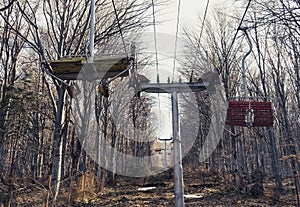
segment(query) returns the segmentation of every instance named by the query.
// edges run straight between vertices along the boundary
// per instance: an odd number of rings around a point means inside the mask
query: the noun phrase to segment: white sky
[[[163,54],[172,56],[174,52],[174,46],[176,31],[177,16],[178,0],[173,0],[172,4],[168,5],[155,16],[157,24],[156,28],[157,34],[157,43],[159,55]],[[156,124],[157,128],[157,137],[169,138],[172,134],[171,110],[170,101],[170,95],[166,94],[159,94],[159,101],[152,109],[158,119],[152,124]],[[207,2],[207,0],[181,0],[180,14],[179,31],[184,26],[188,26],[188,27],[197,25],[201,26],[201,22],[199,17],[203,18]],[[168,76],[172,76],[172,72],[173,64],[172,57],[168,57],[171,59],[164,61],[159,61],[159,68],[160,82],[166,82]],[[215,7],[219,7],[224,8],[228,7],[230,8],[234,6],[231,2],[235,0],[210,0],[208,10],[207,19],[211,18]],[[156,72],[155,67],[152,66],[147,69],[146,76],[152,81],[156,81]],[[151,42],[150,51],[154,51],[153,34],[148,37],[144,36],[144,39],[148,39]],[[149,27],[150,33],[153,32],[153,27]],[[152,97],[158,100],[157,94]],[[178,76],[173,81],[178,82]],[[149,76],[148,71],[154,73]],[[159,56],[159,59],[163,56]],[[159,102],[160,108],[158,105]]]
[[[207,0],[181,0],[180,15],[180,26],[187,25],[199,24],[199,15],[202,19],[203,18],[207,2]],[[156,17],[157,18],[157,22],[161,21],[165,21],[168,20],[168,22],[164,22],[164,23],[157,26],[157,30],[158,32],[169,33],[174,35],[176,31],[177,10],[178,6],[178,0],[173,0],[173,2],[169,5],[165,7],[167,8],[160,12],[161,14]],[[208,17],[209,19],[212,14],[214,7],[227,7],[232,5],[232,0],[209,0],[208,14],[207,19]]]

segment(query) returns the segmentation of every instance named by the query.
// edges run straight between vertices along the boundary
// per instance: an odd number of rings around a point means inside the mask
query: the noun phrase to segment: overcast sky
[[[167,77],[172,77],[173,62],[174,46],[176,30],[177,16],[178,0],[173,0],[172,4],[168,5],[155,16],[157,24],[156,28],[157,34],[156,36],[157,40],[157,45],[159,56],[158,71],[161,82],[167,82]],[[172,134],[171,109],[170,102],[170,98],[168,94],[160,94],[159,97],[156,95],[151,96],[156,100],[159,98],[160,101],[155,103],[157,104],[152,107],[152,112],[156,114],[157,120],[153,122],[154,126],[156,123],[156,129],[157,137],[169,138]],[[199,16],[203,18],[207,2],[207,0],[181,0],[179,29],[185,26],[192,27],[196,25],[202,25]],[[233,5],[233,0],[210,0],[208,10],[207,19],[211,18],[215,7],[228,8],[232,9]],[[150,43],[148,50],[154,51],[153,28],[149,27],[149,32],[143,36],[143,40]],[[150,82],[156,82],[156,71],[154,66],[151,66],[144,71],[144,75],[152,81]],[[180,52],[180,43],[177,44],[177,60]],[[178,76],[173,80],[178,81]],[[168,55],[169,59],[163,59]]]
[[[157,25],[156,28],[157,50],[160,55],[169,55],[173,56],[175,49],[175,40],[177,21],[177,14],[178,4],[179,0],[172,0],[170,4],[167,5],[163,8],[159,8],[159,13],[157,8],[155,6],[156,12],[155,16]],[[203,19],[207,2],[208,0],[181,0],[180,13],[179,29],[179,33],[178,37],[180,38],[181,34],[180,33],[182,27],[191,27],[197,29],[201,26],[202,22],[199,18]],[[213,14],[214,8],[219,7],[223,8],[230,7],[231,10],[233,0],[209,0],[209,5],[206,20],[211,19]],[[153,35],[154,27],[149,27],[147,31],[143,36],[143,40],[147,45],[147,50],[151,51],[155,51]],[[183,46],[179,40],[177,43],[177,57],[178,59],[181,51],[182,53]],[[163,67],[161,60],[160,62],[160,68]],[[170,64],[168,64],[168,68],[170,68]],[[154,74],[153,78],[156,79],[155,76]]]
[[[180,15],[180,26],[187,25],[199,24],[199,15],[202,19],[203,17],[207,2],[207,0],[181,0]],[[160,32],[172,34],[174,35],[176,30],[177,9],[178,7],[178,0],[173,0],[173,2],[167,6],[166,7],[156,18],[157,18],[157,22],[164,21],[168,20],[167,21],[157,26],[157,31]],[[215,7],[228,7],[232,6],[232,0],[210,0],[208,10],[208,14],[207,18],[210,18]]]
[[[158,52],[166,54],[174,54],[174,46],[176,31],[177,22],[177,18],[178,0],[172,0],[171,3],[163,7],[164,8],[158,7],[160,8],[155,7],[156,15],[155,14],[156,22],[157,42]],[[179,31],[178,38],[182,37],[181,31],[183,27],[199,30],[202,24],[202,20],[204,16],[206,6],[208,0],[181,0],[180,14],[179,27]],[[235,6],[237,5],[236,0],[209,0],[209,5],[206,20],[210,20],[213,21],[213,13],[216,8],[221,8],[223,12],[229,11],[233,11]],[[143,41],[152,46],[148,46],[149,51],[154,51],[154,44],[153,37],[154,27],[148,27],[146,31],[143,35]],[[180,40],[176,47],[180,48]],[[180,52],[178,48],[178,54]]]

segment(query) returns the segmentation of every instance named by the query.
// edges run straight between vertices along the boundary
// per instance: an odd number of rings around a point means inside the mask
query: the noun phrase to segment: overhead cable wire
[[[196,50],[197,49],[200,47],[202,35],[203,34],[204,26],[207,15],[209,5],[210,1],[211,0],[207,0],[207,2],[205,10],[203,19],[201,28],[199,38],[197,42]],[[191,79],[192,79],[194,68],[194,66],[196,62],[196,57],[198,56],[195,56],[194,62],[192,68]]]
[[[207,16],[208,9],[210,1],[211,0],[207,0],[207,2],[204,15],[201,28],[199,39],[198,44],[198,46],[200,46],[200,42],[202,37],[204,26],[205,21]]]
[[[174,54],[173,65],[173,69],[172,82],[174,82],[175,69],[176,65],[177,53],[178,35],[179,31],[180,13],[181,5],[181,0],[178,0],[177,16],[176,30],[175,43]]]
[[[237,35],[241,27],[245,17],[250,6],[251,0],[249,0],[244,12],[238,27],[236,30],[236,32],[234,36],[228,51],[225,56],[224,60],[222,64],[222,68],[223,67],[227,60],[229,53],[230,53],[235,41],[237,37]]]
[[[159,74],[158,67],[159,69],[158,60],[158,56],[157,39],[156,23],[156,19],[155,14],[156,16],[155,7],[154,0],[152,0],[152,10],[153,26],[154,39],[155,55],[155,61],[157,77],[157,83],[161,82],[160,81],[159,78]],[[161,108],[160,95],[161,94],[157,93],[158,99],[159,115],[159,124],[161,127],[161,115],[162,117]]]
[[[116,7],[115,2],[116,1],[112,0],[112,4],[114,9],[114,12],[116,17],[117,23],[121,37],[124,48],[125,53],[127,54],[127,51],[125,42],[121,26],[119,17],[117,11]]]
[[[157,83],[159,83],[159,78],[158,63],[158,56],[157,41],[157,36],[156,25],[155,10],[154,0],[152,0],[152,10],[153,26],[154,38],[155,54],[155,61],[157,76]]]
[[[95,22],[95,0],[91,0],[90,15],[90,43],[89,47],[90,51],[90,56],[89,58],[90,62],[94,62],[94,38]]]

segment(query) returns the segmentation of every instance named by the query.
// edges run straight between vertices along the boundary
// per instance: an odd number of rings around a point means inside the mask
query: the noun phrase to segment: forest
[[[219,6],[214,9],[212,16],[200,15],[196,24],[190,25],[177,24],[175,47],[172,51],[173,77],[159,77],[160,68],[158,51],[159,43],[156,28],[160,23],[155,17],[168,12],[167,5],[178,4],[178,15],[180,10],[180,0],[157,0],[3,0],[0,4],[0,201],[0,207],[27,206],[182,206],[175,202],[178,195],[174,192],[174,186],[177,181],[176,166],[182,165],[184,206],[300,206],[299,189],[300,152],[300,0],[237,0],[226,6]],[[179,113],[179,133],[167,140],[156,136],[162,122],[156,117],[164,112],[161,107],[156,115],[153,108],[161,104],[160,95],[152,95],[140,89],[151,82],[175,84],[206,83],[207,74],[213,74],[213,86],[208,85],[206,90],[179,94],[177,104],[181,105]],[[100,57],[117,55],[122,67],[124,54],[129,57],[130,69],[120,74],[104,75],[99,80],[87,81],[56,75],[54,64],[75,57],[82,62],[71,66],[71,70],[78,66],[90,74],[89,56],[94,55]],[[239,121],[230,120],[236,110],[230,103],[246,101],[246,112]],[[149,53],[143,52],[145,48],[145,30],[155,34],[152,41],[156,51]],[[259,122],[254,107],[255,103],[270,107],[259,115],[270,117]],[[176,57],[176,43],[180,39],[185,56]],[[183,157],[177,160],[175,143],[179,140]],[[153,70],[156,77],[146,77],[145,70]],[[208,1],[201,1],[201,8],[210,5]],[[178,76],[174,77],[175,63]],[[117,65],[110,63],[109,70]],[[95,5],[93,17],[92,1]],[[91,37],[91,28],[95,28]]]

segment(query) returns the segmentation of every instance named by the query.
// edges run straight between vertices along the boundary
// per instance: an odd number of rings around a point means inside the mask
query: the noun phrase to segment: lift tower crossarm
[[[141,91],[143,91],[149,93],[171,93],[174,91],[179,92],[177,93],[190,92],[196,92],[206,90],[207,88],[210,84],[209,82],[201,82],[191,83],[187,82],[189,83],[144,83],[139,86]]]

